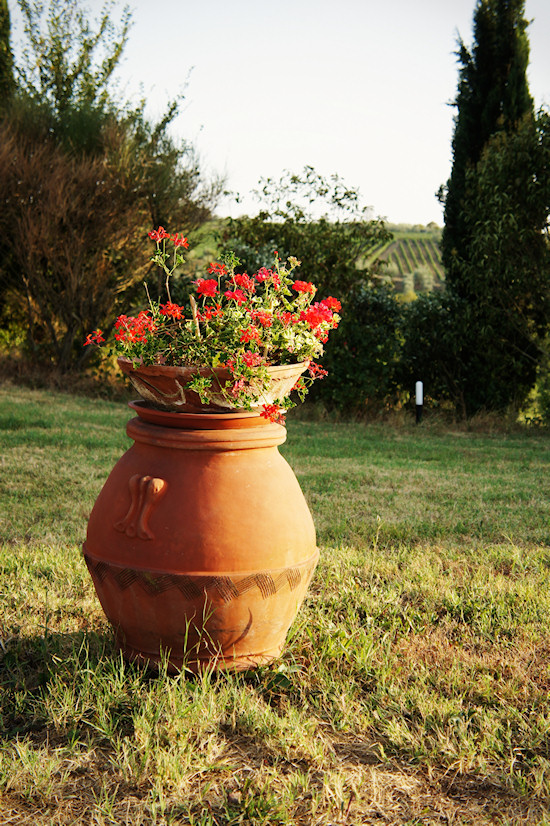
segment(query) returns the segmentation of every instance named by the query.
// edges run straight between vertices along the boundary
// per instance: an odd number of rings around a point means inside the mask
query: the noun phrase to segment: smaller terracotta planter
[[[225,412],[239,409],[221,392],[224,387],[232,382],[232,376],[226,368],[208,368],[159,365],[136,365],[131,360],[120,357],[117,364],[129,379],[141,398],[164,410],[191,413]],[[264,404],[271,404],[289,394],[301,375],[309,367],[309,362],[302,362],[297,364],[272,366],[267,368],[271,382],[269,388],[262,393],[253,408],[259,410]],[[188,382],[197,375],[214,378],[213,387],[208,404],[202,403],[197,393],[187,387]]]

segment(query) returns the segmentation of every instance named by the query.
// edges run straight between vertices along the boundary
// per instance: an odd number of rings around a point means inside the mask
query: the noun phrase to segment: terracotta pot
[[[84,553],[100,602],[117,635],[117,640],[127,658],[157,663],[165,651],[172,671],[185,667],[195,671],[206,665],[218,668],[247,669],[279,656],[290,626],[302,602],[318,558],[313,521],[296,478],[277,448],[286,439],[286,429],[255,414],[176,414],[154,410],[139,401],[131,405],[139,414],[127,424],[127,433],[135,442],[114,467],[91,513]]]
[[[129,378],[141,398],[163,409],[182,412],[225,412],[229,409],[236,409],[233,403],[222,394],[221,389],[233,381],[230,372],[224,368],[183,367],[162,365],[136,365],[130,360],[122,357],[117,360],[120,368]],[[307,369],[309,362],[302,362],[297,364],[272,366],[267,368],[270,378],[270,386],[261,395],[254,407],[258,409],[288,395],[303,372]],[[197,393],[187,387],[188,382],[197,374],[215,379],[208,404],[202,403]]]

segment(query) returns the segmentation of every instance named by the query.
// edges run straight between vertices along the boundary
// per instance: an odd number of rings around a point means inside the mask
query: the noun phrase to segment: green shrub
[[[393,288],[387,284],[375,285],[369,284],[358,287],[347,299],[342,311],[342,320],[339,327],[333,334],[322,362],[329,372],[328,377],[317,384],[312,393],[312,397],[321,400],[330,406],[348,412],[356,412],[379,408],[395,401],[399,394],[398,377],[402,335],[403,307],[396,299]]]
[[[461,334],[457,319],[459,310],[458,301],[446,292],[429,292],[420,294],[416,300],[403,305],[403,341],[398,381],[402,389],[412,394],[417,380],[423,381],[426,401],[435,400],[439,401],[450,400],[461,413],[464,409],[463,384],[464,378],[460,362]]]

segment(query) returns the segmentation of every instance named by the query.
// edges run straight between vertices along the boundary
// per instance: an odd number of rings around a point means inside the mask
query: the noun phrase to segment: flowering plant
[[[170,293],[170,279],[175,269],[184,262],[181,250],[188,248],[187,237],[169,234],[162,226],[148,234],[156,244],[156,250],[151,260],[165,271],[167,301],[163,303],[149,299],[149,307],[134,316],[120,315],[114,324],[115,352],[142,365],[166,365],[198,368],[187,386],[198,394],[202,402],[208,402],[214,379],[203,368],[226,368],[231,378],[221,389],[224,395],[236,407],[252,410],[257,405],[269,383],[269,366],[304,363],[303,371],[308,374],[299,378],[294,388],[302,400],[315,379],[327,374],[315,361],[322,353],[330,331],[338,326],[340,302],[332,296],[315,302],[316,287],[312,283],[295,279],[293,272],[301,263],[293,256],[283,263],[275,251],[273,269],[262,268],[252,275],[235,272],[240,262],[232,253],[208,267],[207,276],[194,281],[195,294],[190,296],[188,308],[173,302]],[[272,420],[281,420],[283,411],[294,404],[286,397],[262,406],[261,414]],[[87,336],[85,344],[104,343],[102,330],[97,330]],[[174,247],[169,253],[167,243]]]

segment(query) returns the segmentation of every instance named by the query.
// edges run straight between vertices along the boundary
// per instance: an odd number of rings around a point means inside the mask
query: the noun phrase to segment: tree
[[[12,303],[24,306],[28,346],[35,358],[52,361],[62,371],[83,362],[87,351],[82,348],[85,333],[104,324],[115,313],[121,297],[145,274],[148,255],[145,233],[135,233],[136,225],[146,221],[146,205],[135,198],[135,181],[127,178],[101,157],[76,157],[65,152],[52,140],[38,144],[12,131],[5,125],[0,130],[0,187],[4,194],[4,208],[0,213],[0,233],[9,238],[12,266],[19,276],[9,295]],[[113,134],[113,144],[121,137]]]
[[[390,239],[391,235],[380,219],[369,219],[367,208],[361,207],[359,191],[345,185],[337,174],[326,179],[311,167],[305,167],[301,174],[285,172],[279,180],[265,179],[260,181],[261,190],[257,194],[261,204],[261,211],[254,217],[245,216],[229,221],[222,239],[223,248],[234,250],[246,270],[272,265],[274,249],[283,258],[293,255],[301,261],[300,276],[315,283],[323,296],[332,293],[344,302],[349,291],[360,283],[369,280],[373,270],[365,262],[375,246]]]
[[[173,102],[158,123],[151,123],[144,115],[144,101],[134,108],[120,104],[111,91],[111,79],[126,40],[130,22],[129,12],[124,9],[118,29],[110,21],[114,4],[109,3],[95,29],[75,0],[50,0],[50,5],[19,0],[24,15],[27,42],[17,74],[20,86],[0,123],[0,283],[6,311],[12,316],[24,305],[28,347],[34,358],[41,358],[66,371],[90,356],[90,349],[81,346],[87,332],[100,326],[108,331],[122,300],[131,300],[136,282],[143,277],[150,257],[147,230],[160,223],[186,233],[206,220],[218,192],[216,184],[205,188],[191,145],[171,139],[167,129],[178,111],[178,101]]]
[[[19,90],[35,102],[46,107],[58,125],[64,124],[64,113],[92,109],[99,111],[115,111],[111,90],[114,74],[127,43],[132,16],[128,7],[124,7],[120,15],[116,12],[114,0],[107,0],[99,20],[92,24],[78,0],[50,1],[48,5],[30,0],[18,0],[23,19],[23,28],[26,41],[16,70]],[[113,18],[120,21],[117,27],[113,22]]]
[[[13,56],[11,51],[10,30],[10,18],[7,0],[0,0],[0,111],[3,109],[13,94],[15,84],[13,74]]]
[[[510,404],[521,405],[534,385],[550,318],[550,251],[548,235],[548,216],[550,212],[550,114],[542,110],[534,120],[527,114],[514,131],[496,133],[488,142],[476,166],[467,171],[464,204],[464,226],[470,240],[469,260],[462,263],[460,270],[462,290],[460,309],[457,315],[462,342],[462,359],[471,376],[465,394],[467,411],[471,413],[483,407],[503,410]]]
[[[474,13],[474,45],[471,52],[460,39],[458,53],[460,65],[458,89],[455,105],[457,110],[452,144],[453,158],[452,170],[445,192],[440,193],[445,205],[444,226],[441,247],[447,282],[459,295],[463,294],[461,279],[461,262],[470,258],[470,238],[465,219],[466,175],[478,162],[485,146],[492,135],[498,131],[511,132],[527,114],[533,114],[533,102],[529,92],[526,74],[529,59],[528,24],[524,16],[524,0],[478,0]]]
[[[446,270],[446,286],[453,311],[454,339],[447,368],[454,376],[449,390],[460,410],[468,416],[482,409],[504,410],[511,404],[520,405],[534,384],[548,309],[548,240],[546,232],[550,203],[548,196],[548,115],[542,112],[535,115],[526,77],[529,49],[523,0],[478,0],[474,15],[474,46],[471,52],[460,41],[460,67],[453,147],[453,164],[445,199],[445,223],[441,249]]]

